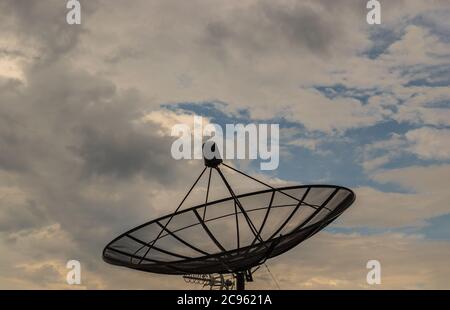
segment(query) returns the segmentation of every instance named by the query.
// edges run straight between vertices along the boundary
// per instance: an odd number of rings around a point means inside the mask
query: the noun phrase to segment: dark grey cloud
[[[158,125],[152,124],[136,124],[137,120],[146,113],[146,101],[134,90],[119,92],[111,82],[81,70],[75,70],[66,63],[58,61],[52,64],[38,65],[30,68],[27,73],[27,87],[10,80],[4,87],[15,86],[17,90],[3,101],[1,107],[0,144],[3,150],[0,156],[0,166],[6,169],[21,170],[28,169],[33,170],[31,166],[55,156],[74,156],[83,160],[83,171],[86,176],[98,174],[123,178],[142,172],[151,178],[159,177],[166,182],[174,177],[177,166],[170,157],[170,139],[157,135]]]
[[[0,3],[0,10],[3,14],[0,23],[4,31],[12,30],[16,36],[25,42],[27,47],[40,50],[37,58],[41,61],[52,61],[73,51],[76,47],[79,41],[81,34],[87,32],[83,24],[74,26],[68,26],[66,19],[67,8],[66,7],[66,1],[53,0],[39,1],[15,0],[5,0]],[[99,4],[97,0],[91,0],[87,1],[81,1],[83,10],[83,18],[87,20],[99,8]],[[31,51],[18,51],[20,56],[30,52]]]
[[[290,2],[286,5],[271,1],[259,1],[244,9],[236,9],[231,13],[205,24],[204,45],[225,57],[236,50],[253,57],[263,54],[274,52],[278,53],[307,52],[324,56],[329,54],[337,47],[343,47],[350,39],[349,34],[344,31],[345,21],[343,11],[355,16],[359,13],[364,16],[363,8],[360,3],[355,3],[345,6],[339,6],[335,3],[329,1],[307,2]],[[339,7],[341,15],[337,15]]]
[[[45,210],[42,206],[37,204],[35,201],[27,199],[22,203],[18,204],[10,200],[11,197],[2,197],[1,202],[3,208],[0,217],[0,232],[12,232],[39,227],[48,223],[48,218]]]
[[[169,156],[171,139],[160,135],[158,124],[136,122],[142,115],[160,103],[148,98],[190,99],[221,98],[229,94],[254,93],[262,84],[258,72],[251,76],[244,75],[255,68],[247,62],[260,55],[261,63],[273,64],[285,59],[288,67],[300,57],[337,55],[334,50],[351,45],[352,36],[360,34],[345,26],[348,19],[364,21],[364,0],[343,6],[341,1],[278,2],[260,1],[250,5],[227,10],[222,6],[217,14],[203,14],[215,8],[210,2],[136,1],[134,6],[118,1],[115,7],[108,1],[82,0],[83,22],[82,26],[68,26],[65,21],[65,1],[55,0],[38,1],[20,0],[5,0],[0,3],[0,35],[6,34],[18,42],[16,46],[0,50],[0,57],[21,59],[24,79],[0,78],[0,188],[17,193],[21,198],[2,197],[0,212],[0,249],[5,255],[0,256],[0,287],[5,275],[10,286],[14,277],[40,285],[64,282],[60,268],[69,259],[79,259],[86,270],[88,287],[99,287],[93,278],[100,279],[106,287],[123,288],[139,288],[186,287],[179,278],[143,274],[106,265],[101,259],[101,249],[114,236],[136,225],[173,210],[201,165],[174,161]],[[181,70],[187,72],[200,86],[194,96],[185,93],[189,87],[172,97],[178,90],[172,86]],[[275,82],[286,76],[295,83],[299,77],[280,69],[282,75],[269,69],[265,76],[269,93],[282,93],[285,89]],[[216,63],[237,55],[227,70]],[[115,80],[104,72],[113,72],[110,66],[121,63]],[[236,103],[260,101],[243,95]],[[128,81],[131,85],[142,83],[139,91],[125,88]],[[312,266],[316,257],[326,257],[317,252],[305,265]],[[221,92],[205,80],[226,88]],[[138,15],[142,23],[137,26],[133,14]],[[37,265],[29,269],[16,264]],[[230,87],[230,81],[239,84],[239,88]],[[255,77],[256,84],[246,83]],[[104,14],[92,15],[101,10]],[[143,62],[132,62],[138,58]],[[225,78],[216,80],[221,74]],[[96,275],[89,278],[89,272]],[[239,67],[242,71],[234,72]]]
[[[60,1],[8,1],[0,3],[2,15],[8,15],[10,29],[1,29],[16,36],[22,46],[36,47],[36,57],[29,57],[29,50],[22,55],[28,62],[23,68],[24,81],[6,78],[0,78],[0,174],[0,187],[15,190],[24,197],[14,200],[2,196],[0,216],[0,246],[7,246],[2,251],[11,253],[8,259],[15,253],[26,263],[79,258],[86,269],[108,278],[102,270],[109,268],[101,260],[102,247],[115,235],[160,214],[172,211],[172,205],[162,206],[154,201],[156,192],[167,192],[175,198],[185,186],[184,177],[190,175],[191,168],[170,158],[171,137],[159,135],[160,125],[150,123],[139,123],[138,119],[151,109],[151,102],[136,90],[120,89],[108,79],[79,68],[68,56],[77,48],[83,28],[70,27],[65,22],[65,5]],[[28,275],[28,280],[44,283],[58,277],[51,264],[45,264]],[[54,239],[54,234],[65,236],[63,240],[55,240],[51,247],[47,246],[45,238]],[[52,272],[51,279],[40,274]],[[48,231],[49,224],[59,228]]]
[[[29,68],[26,75],[27,85],[18,84],[16,91],[9,92],[8,100],[0,99],[0,114],[2,121],[0,128],[0,145],[2,149],[0,157],[0,172],[14,174],[13,186],[23,192],[25,201],[20,206],[3,199],[0,220],[0,229],[10,250],[20,249],[22,243],[47,225],[58,223],[72,243],[57,245],[63,247],[55,252],[56,248],[47,251],[40,249],[38,240],[35,248],[28,250],[36,255],[29,260],[62,259],[79,258],[87,269],[96,272],[106,267],[101,260],[101,249],[114,235],[161,214],[172,211],[172,206],[163,207],[154,203],[151,196],[159,190],[168,190],[177,193],[180,187],[184,189],[184,176],[191,174],[188,168],[170,157],[171,138],[162,136],[157,133],[161,128],[154,123],[141,124],[137,121],[146,111],[145,100],[135,91],[118,91],[112,83],[83,71],[76,70],[64,62],[56,61],[45,66],[37,65]],[[34,271],[30,276],[30,281],[38,281]],[[18,231],[22,234],[10,236]],[[40,281],[45,282],[47,278],[43,277]]]
[[[262,9],[264,14],[270,22],[271,26],[277,31],[273,36],[283,35],[288,43],[295,47],[303,47],[313,52],[326,53],[333,44],[335,40],[339,38],[342,34],[339,28],[342,25],[336,25],[336,21],[329,19],[318,11],[306,6],[296,5],[292,8],[275,7],[266,2]]]
[[[117,64],[126,60],[133,59],[144,56],[144,51],[140,49],[132,48],[128,46],[124,46],[124,47],[119,48],[113,52],[105,58],[105,61],[110,64]]]
[[[164,176],[164,179],[170,179],[174,176],[169,164],[169,158],[167,150],[170,149],[170,145],[166,139],[161,138],[149,139],[148,135],[142,134],[129,129],[122,132],[111,132],[107,130],[85,129],[82,134],[82,138],[83,142],[79,151],[80,156],[85,160],[86,168],[90,174],[93,173],[112,175],[119,177],[128,177],[137,173],[147,173],[159,176]]]
[[[26,159],[23,154],[24,149],[22,143],[26,139],[22,133],[16,131],[16,125],[14,120],[12,116],[1,113],[0,118],[0,150],[1,148],[0,157],[0,168],[7,170],[23,170],[26,164]]]
[[[8,57],[17,58],[21,58],[25,57],[25,55],[22,51],[18,50],[5,48],[1,48],[0,51],[0,57],[6,56]]]

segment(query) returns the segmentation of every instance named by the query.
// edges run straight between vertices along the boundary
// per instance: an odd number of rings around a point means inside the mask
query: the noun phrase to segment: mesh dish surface
[[[237,196],[240,206],[230,197],[210,202],[179,211],[143,224],[121,235],[109,243],[103,251],[103,259],[108,263],[153,273],[181,275],[190,274],[234,273],[247,270],[289,250],[315,234],[341,215],[355,201],[355,194],[348,188],[330,185],[304,185],[271,189],[244,194]]]

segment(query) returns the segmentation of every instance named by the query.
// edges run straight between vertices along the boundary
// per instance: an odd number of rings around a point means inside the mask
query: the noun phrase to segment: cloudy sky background
[[[82,262],[82,288],[140,288],[144,289],[187,288],[181,278],[142,273],[108,265],[101,260],[101,249],[116,235],[147,220],[173,211],[203,164],[199,162],[184,163],[170,158],[171,124],[191,120],[194,113],[216,123],[252,122],[279,123],[281,128],[281,162],[278,170],[261,173],[258,162],[233,163],[246,171],[279,183],[330,183],[354,188],[358,202],[329,228],[283,256],[268,262],[281,288],[373,288],[366,284],[366,261],[377,258],[382,264],[382,285],[375,288],[450,288],[450,90],[450,3],[446,1],[382,1],[382,26],[369,26],[366,22],[366,1],[143,1],[82,0],[82,25],[67,26],[65,1],[0,0],[0,253],[0,289],[74,288],[65,284],[66,262],[72,258]],[[257,272],[253,288],[277,288],[265,269]]]

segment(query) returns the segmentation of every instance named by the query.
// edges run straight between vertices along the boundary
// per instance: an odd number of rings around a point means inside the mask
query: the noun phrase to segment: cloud
[[[274,3],[267,1],[231,2],[179,1],[135,1],[132,7],[126,2],[83,1],[83,24],[77,28],[65,24],[65,4],[55,0],[42,1],[8,0],[0,2],[0,203],[0,251],[0,287],[5,288],[68,288],[64,281],[66,260],[77,259],[81,261],[85,288],[186,288],[182,278],[145,274],[108,265],[101,260],[101,250],[112,237],[147,220],[172,211],[185,192],[187,183],[202,166],[200,162],[178,162],[169,158],[171,138],[166,134],[174,122],[185,122],[188,116],[160,109],[161,103],[223,101],[225,113],[246,109],[253,120],[280,118],[303,125],[307,131],[341,135],[350,129],[374,126],[387,119],[419,125],[448,125],[448,109],[438,105],[448,99],[446,87],[408,85],[416,74],[432,84],[441,76],[434,68],[449,63],[445,53],[447,46],[440,36],[419,26],[410,27],[375,60],[361,54],[371,45],[364,23],[365,9],[356,1],[344,6],[341,2],[319,1]],[[275,261],[273,268],[283,288],[304,288],[364,287],[366,259],[386,257],[386,288],[448,287],[446,260],[447,242],[429,242],[417,237],[398,235],[366,236],[322,234]],[[381,192],[367,187],[359,187],[360,202],[340,222],[345,226],[393,227],[421,224],[423,220],[446,212],[448,170],[446,165],[378,171],[379,162],[371,165],[371,179],[384,184],[395,183],[417,191],[410,194]],[[405,143],[411,143],[410,151],[427,158],[446,158],[445,149],[430,141],[447,141],[443,131],[419,128],[408,135],[396,137],[391,151]],[[386,21],[394,23],[405,14],[417,15],[430,5],[409,1],[399,4],[387,3]],[[370,91],[367,102],[355,96],[359,91],[330,98],[315,89],[317,85],[337,85]],[[230,172],[230,181],[244,191],[250,189],[235,175]],[[256,285],[267,287],[270,280],[265,274]],[[277,184],[288,183],[280,176],[269,180]],[[388,142],[373,148],[391,148]],[[394,67],[404,57],[403,68]],[[203,183],[197,194],[203,198]],[[314,148],[312,140],[302,144]],[[329,260],[330,252],[339,259]],[[417,44],[424,49],[416,53]]]
[[[357,199],[353,207],[344,214],[338,222],[336,226],[352,228],[363,228],[388,229],[404,227],[417,227],[424,226],[429,219],[449,213],[448,202],[450,195],[448,188],[448,183],[450,179],[450,164],[441,164],[443,165],[414,166],[392,169],[380,169],[369,172],[369,177],[380,184],[395,185],[400,186],[405,192],[383,191],[370,187],[360,187],[355,189]]]
[[[421,127],[416,129],[410,130],[402,134],[391,134],[390,138],[386,140],[381,140],[364,145],[361,158],[362,160],[362,165],[366,172],[370,172],[387,165],[405,155],[412,154],[418,158],[424,160],[447,161],[450,157],[450,149],[449,151],[450,140],[449,129],[439,129],[431,127]]]
[[[77,48],[77,63],[88,70],[103,75],[123,87],[137,88],[156,104],[179,102],[201,102],[218,100],[229,103],[223,110],[230,113],[239,109],[248,109],[251,118],[267,120],[277,116],[305,125],[307,129],[329,133],[370,126],[388,119],[406,122],[414,121],[430,123],[447,120],[440,110],[398,103],[404,93],[411,88],[402,86],[415,79],[414,73],[405,76],[404,71],[414,69],[425,76],[432,65],[443,65],[449,62],[442,52],[448,49],[446,42],[424,25],[412,25],[412,16],[444,9],[449,6],[442,2],[427,6],[418,1],[385,4],[383,26],[390,30],[402,29],[400,36],[390,44],[378,58],[370,60],[364,52],[374,44],[369,35],[373,29],[365,24],[366,7],[357,1],[331,3],[327,1],[302,2],[286,1],[276,5],[269,1],[248,1],[241,3],[206,4],[201,1],[186,3],[149,3],[136,0],[136,6],[125,10],[120,3],[110,8],[106,5],[92,13],[93,17],[83,26],[87,29],[79,37],[82,46],[89,46],[89,50]],[[315,92],[313,86],[341,84],[358,89],[372,89],[376,98],[381,93],[391,94],[396,103],[387,108],[382,102],[369,99],[370,104],[366,105],[355,98],[337,98],[330,100]],[[118,20],[117,35],[111,36],[108,20]],[[178,22],[168,23],[167,15]],[[214,13],[207,15],[200,13],[206,10]],[[107,60],[112,57],[116,60],[113,64]],[[402,62],[405,56],[411,57],[408,61]],[[97,42],[109,42],[100,46]],[[135,23],[128,23],[131,18]]]
[[[253,117],[273,116],[298,103],[302,95],[298,88],[303,84],[310,84],[311,76],[305,75],[304,71],[320,73],[320,70],[309,70],[308,68],[327,68],[326,57],[345,57],[354,42],[365,42],[365,34],[358,32],[348,32],[349,18],[355,21],[364,8],[357,6],[344,6],[347,17],[334,14],[338,7],[327,2],[309,2],[300,4],[294,1],[286,1],[280,6],[267,1],[251,1],[241,4],[221,4],[210,11],[223,13],[206,16],[199,13],[210,5],[200,1],[187,4],[179,3],[176,10],[169,4],[145,4],[150,7],[142,15],[142,10],[138,9],[132,13],[135,20],[145,25],[150,16],[153,26],[136,29],[129,24],[122,23],[119,31],[128,34],[113,44],[100,49],[95,40],[109,40],[110,31],[102,21],[111,18],[124,21],[123,10],[99,10],[94,21],[86,25],[96,35],[96,39],[88,35],[82,37],[83,43],[92,47],[93,54],[80,53],[78,57],[80,64],[97,72],[107,72],[109,78],[121,85],[136,87],[159,103],[180,102],[202,102],[216,99],[229,103],[229,109],[248,108]],[[96,61],[122,50],[130,45],[141,57],[125,58],[115,66]],[[171,16],[185,27],[168,24],[162,16]],[[188,85],[179,83],[181,77],[189,77]],[[140,1],[136,8],[144,4]],[[115,16],[120,13],[123,17]]]
[[[446,181],[450,180],[450,165],[446,164],[441,165],[415,166],[378,171],[372,175],[374,180],[384,183],[391,182],[397,183],[402,186],[419,192],[424,192],[433,193],[437,191],[447,191],[447,185]]]
[[[23,80],[24,78],[23,73],[20,69],[20,65],[16,61],[9,59],[0,59],[0,76],[5,77],[12,79]]]
[[[226,56],[242,54],[257,57],[275,52],[298,52],[305,51],[315,53],[324,56],[330,54],[332,48],[345,48],[345,42],[352,40],[343,30],[343,21],[330,18],[333,10],[321,10],[325,4],[301,3],[290,1],[285,1],[280,5],[274,5],[269,1],[250,1],[249,4],[231,9],[229,14],[223,15],[221,19],[212,21],[206,25],[204,37],[202,43]],[[314,32],[309,30],[314,28]]]
[[[448,190],[448,182],[450,179],[450,165],[414,166],[385,170],[379,170],[370,174],[370,176],[373,180],[382,184],[391,184],[399,185],[408,192],[405,193],[380,191],[369,187],[362,187],[355,189],[357,196],[357,200],[354,206],[347,213],[342,216],[342,221],[338,222],[338,226],[349,227],[389,228],[408,227],[415,227],[425,225],[428,219],[449,213],[448,204],[450,197]]]
[[[4,207],[0,215],[0,232],[11,232],[24,229],[29,229],[46,223],[47,216],[45,210],[29,197],[19,187],[3,186],[0,189],[0,204]]]
[[[33,55],[38,57],[42,57],[41,61],[52,61],[56,58],[60,57],[69,52],[77,45],[80,35],[84,31],[83,27],[68,27],[65,18],[66,11],[65,4],[60,1],[54,0],[41,1],[32,3],[28,1],[20,0],[16,1],[8,0],[2,2],[0,6],[2,11],[2,22],[5,27],[7,33],[10,30],[14,31],[15,36],[20,38],[21,42],[31,49]],[[83,4],[84,12],[87,15],[95,5],[95,1],[90,1]]]
[[[315,151],[320,143],[321,141],[317,139],[310,139],[304,138],[306,139],[297,139],[293,141],[289,142],[289,146],[290,145],[300,146],[310,150]]]
[[[363,146],[362,151],[361,158],[362,162],[361,163],[365,171],[373,171],[380,167],[381,167],[390,162],[394,159],[402,155],[405,150],[407,143],[402,135],[397,134],[393,133],[389,139],[369,143]]]
[[[170,159],[170,139],[158,135],[164,124],[154,122],[138,123],[139,119],[153,108],[138,91],[119,89],[109,80],[75,67],[66,56],[75,49],[72,45],[60,49],[47,40],[59,40],[59,36],[43,38],[37,35],[31,37],[38,41],[38,52],[43,58],[31,59],[22,68],[27,81],[13,80],[7,77],[1,80],[2,94],[0,101],[0,170],[1,178],[0,247],[3,254],[1,264],[1,285],[5,288],[65,288],[65,263],[71,259],[80,259],[88,288],[102,288],[113,279],[105,276],[107,267],[101,259],[101,249],[115,235],[154,216],[172,211],[166,204],[169,199],[181,200],[185,185],[184,178],[191,176],[191,170],[201,167],[195,163],[188,166]],[[39,11],[46,8],[31,3],[27,8],[7,8],[20,20],[25,12],[15,10],[29,10],[27,17],[40,16]],[[20,37],[21,26],[15,25],[16,35]],[[68,25],[56,24],[65,29],[55,32],[61,35]],[[28,37],[21,44],[26,47]]]
[[[150,122],[155,123],[161,126],[163,130],[159,132],[160,135],[165,136],[170,136],[172,131],[173,126],[180,124],[186,125],[190,127],[191,133],[194,129],[194,114],[192,113],[187,114],[174,111],[164,110],[155,110],[157,111],[152,111],[146,114],[141,118],[140,122]],[[209,122],[208,118],[202,117],[202,126],[206,126]]]
[[[388,192],[379,190],[369,187],[360,187],[355,189],[357,200],[352,208],[347,211],[336,225],[340,227],[355,228],[384,229],[389,229],[403,227],[417,227],[424,226],[427,220],[433,217],[447,214],[449,210],[445,201],[450,198],[449,194],[443,191],[430,191],[423,189],[416,193],[408,193]],[[377,180],[381,179],[378,176]]]
[[[401,39],[391,45],[381,57],[382,60],[397,66],[410,66],[422,64],[435,64],[447,60],[450,55],[448,51],[448,45],[440,40],[440,38],[432,34],[424,28],[413,25],[405,27],[405,33]]]
[[[383,107],[372,105],[364,105],[358,100],[351,98],[343,98],[329,99],[318,92],[313,90],[306,90],[298,94],[302,97],[298,102],[288,106],[284,116],[289,120],[299,122],[305,126],[307,130],[315,131],[315,130],[329,133],[338,132],[342,132],[348,129],[369,126],[375,124],[383,119]]]
[[[443,242],[431,242],[423,240],[420,236],[411,236],[389,233],[371,236],[365,236],[357,234],[331,234],[322,232],[284,255],[283,259],[277,258],[268,261],[269,268],[282,289],[439,289],[448,286],[448,279],[445,275],[450,271],[444,255],[450,251],[449,243]],[[265,288],[278,289],[268,272],[262,267],[255,275],[255,283],[249,283],[247,287],[256,289]],[[381,285],[367,285],[366,276],[369,271],[366,267],[367,261],[377,259],[381,264]],[[334,254],[330,258],[330,253]]]
[[[426,159],[450,159],[450,130],[444,129],[439,130],[439,129],[428,128],[424,127],[419,129],[413,130],[406,133],[406,139],[413,144],[410,148],[410,151],[416,154],[420,157]]]

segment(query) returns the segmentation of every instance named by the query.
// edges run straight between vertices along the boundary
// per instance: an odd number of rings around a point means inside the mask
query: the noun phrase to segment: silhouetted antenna
[[[232,276],[221,274],[203,274],[199,275],[193,274],[188,275],[183,275],[183,279],[184,279],[186,283],[193,284],[199,284],[205,287],[209,287],[210,290],[230,290],[234,288],[234,281],[232,280]]]
[[[348,188],[332,185],[301,185],[276,188],[224,163],[220,157],[213,157],[209,159],[205,158],[205,167],[197,178],[173,213],[143,224],[117,237],[103,249],[103,259],[108,263],[148,272],[161,274],[182,275],[186,282],[201,283],[204,287],[226,289],[235,288],[242,291],[245,287],[245,282],[253,282],[253,274],[269,259],[284,253],[318,232],[342,214],[355,201],[355,194]],[[265,186],[267,189],[237,195],[221,167],[240,174]],[[207,169],[209,169],[205,201],[204,203],[181,210],[182,206],[198,184]],[[209,201],[210,196],[211,178],[214,171],[220,178],[221,184],[229,195],[221,199]],[[266,265],[268,272],[278,287],[279,283]],[[210,148],[214,151],[215,144]]]

